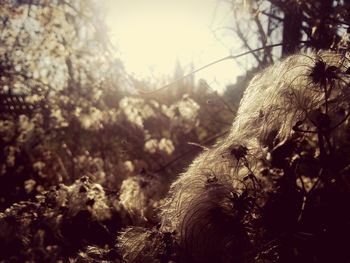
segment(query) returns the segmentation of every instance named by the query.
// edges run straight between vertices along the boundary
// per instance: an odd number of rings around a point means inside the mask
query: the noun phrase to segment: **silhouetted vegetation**
[[[215,92],[203,81],[196,85],[191,78],[185,78],[156,93],[137,93],[154,87],[133,78],[126,73],[111,44],[104,24],[101,4],[96,1],[16,1],[4,0],[0,8],[0,262],[271,262],[349,262],[350,228],[350,132],[349,128],[350,102],[349,94],[350,68],[348,48],[349,16],[348,1],[245,1],[245,12],[235,25],[235,31],[247,50],[267,45],[279,40],[283,42],[281,56],[287,56],[280,63],[277,51],[269,48],[254,53],[257,65],[243,77],[222,96]],[[234,17],[242,4],[232,1]],[[286,55],[301,49],[304,53],[292,56]],[[251,26],[250,31],[243,29],[244,23]]]

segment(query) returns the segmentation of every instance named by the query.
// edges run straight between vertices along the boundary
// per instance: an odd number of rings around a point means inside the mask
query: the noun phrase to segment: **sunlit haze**
[[[226,38],[227,45],[217,41],[212,30],[226,25],[230,19],[229,14],[229,6],[221,4],[217,1],[203,0],[172,1],[168,0],[132,1],[120,0],[110,1],[108,7],[107,23],[111,34],[112,40],[116,45],[127,72],[137,78],[150,80],[165,79],[173,76],[176,63],[179,62],[186,74],[195,69],[235,52],[239,52],[239,43],[234,43],[231,36]],[[195,74],[195,80],[204,79],[215,90],[223,90],[227,84],[235,82],[236,77],[244,72],[244,68],[233,61],[226,61]]]

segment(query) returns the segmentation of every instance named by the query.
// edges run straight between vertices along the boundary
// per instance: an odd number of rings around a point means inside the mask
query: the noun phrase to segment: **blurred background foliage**
[[[123,68],[123,63],[116,57],[115,47],[111,44],[104,21],[101,3],[91,0],[2,0],[0,7],[0,208],[0,260],[7,262],[54,262],[72,259],[89,245],[97,244],[104,248],[101,253],[111,260],[118,261],[118,256],[112,249],[117,231],[129,225],[152,226],[159,224],[155,210],[161,205],[170,184],[202,149],[214,143],[217,138],[226,134],[230,127],[245,87],[250,79],[258,70],[288,54],[304,49],[332,49],[340,51],[348,50],[350,14],[350,2],[346,0],[339,1],[327,0],[272,0],[228,1],[232,6],[232,27],[223,29],[235,34],[242,44],[242,51],[252,50],[278,42],[284,43],[281,49],[268,48],[248,54],[256,59],[248,73],[238,78],[236,84],[228,86],[223,94],[217,94],[204,80],[196,84],[191,76],[173,83],[170,88],[158,92],[138,93],[139,89],[155,89],[150,84],[130,77]],[[174,73],[172,82],[183,74],[179,67]],[[215,34],[220,37],[219,29]]]

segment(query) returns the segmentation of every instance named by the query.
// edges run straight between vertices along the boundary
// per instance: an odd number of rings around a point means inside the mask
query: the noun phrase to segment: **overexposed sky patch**
[[[185,73],[189,73],[192,64],[195,69],[233,53],[239,53],[240,41],[235,41],[233,33],[219,42],[215,37],[212,31],[219,27],[228,26],[230,19],[229,5],[215,0],[188,0],[184,1],[164,0],[109,0],[108,5],[107,22],[113,41],[117,46],[122,60],[128,73],[140,79],[163,79],[167,76],[173,76],[176,62],[179,61],[186,71]],[[234,61],[225,61],[206,69],[194,76],[196,80],[203,78],[215,89],[223,90],[226,85],[234,82],[237,76],[243,73],[245,69]]]

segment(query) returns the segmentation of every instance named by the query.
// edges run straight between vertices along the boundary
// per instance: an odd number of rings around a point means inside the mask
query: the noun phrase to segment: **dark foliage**
[[[247,79],[240,79],[240,93],[227,91],[229,103],[204,82],[197,86],[183,78],[172,91],[165,90],[155,96],[147,94],[142,97],[121,90],[123,86],[148,85],[126,77],[119,60],[111,55],[106,31],[92,1],[3,1],[0,6],[0,212],[0,262],[157,262],[168,263],[245,262],[266,263],[309,262],[318,263],[350,261],[350,124],[350,60],[348,52],[348,1],[246,1],[257,30],[257,34],[264,47],[282,23],[284,40],[282,51],[284,55],[301,46],[300,37],[306,36],[305,46],[315,49],[330,48],[338,52],[310,52],[288,57],[256,75],[245,90]],[[274,60],[272,49],[254,53],[259,69]],[[237,33],[249,49],[248,42],[238,22]],[[262,27],[263,15],[268,17],[267,31]],[[266,2],[270,4],[270,12],[264,12]],[[248,73],[250,78],[257,73],[254,69]],[[244,95],[238,110],[238,103],[244,90]],[[286,15],[284,20],[278,19],[281,14]]]
[[[349,82],[347,71],[349,57],[334,53],[321,52],[317,54],[292,56],[286,59],[282,63],[268,69],[252,81],[244,96],[230,135],[220,141],[212,148],[204,151],[193,163],[188,170],[173,183],[165,205],[162,208],[160,228],[153,234],[146,229],[141,230],[129,229],[119,237],[119,243],[124,244],[120,252],[128,262],[233,262],[349,262],[350,207],[349,202],[350,193],[349,182],[349,112],[350,102],[348,94]],[[164,254],[164,243],[160,237],[166,233],[172,233],[176,257],[170,255],[166,261],[160,261],[159,256]],[[256,94],[267,97],[261,101],[257,100]],[[150,250],[154,254],[144,254]]]

